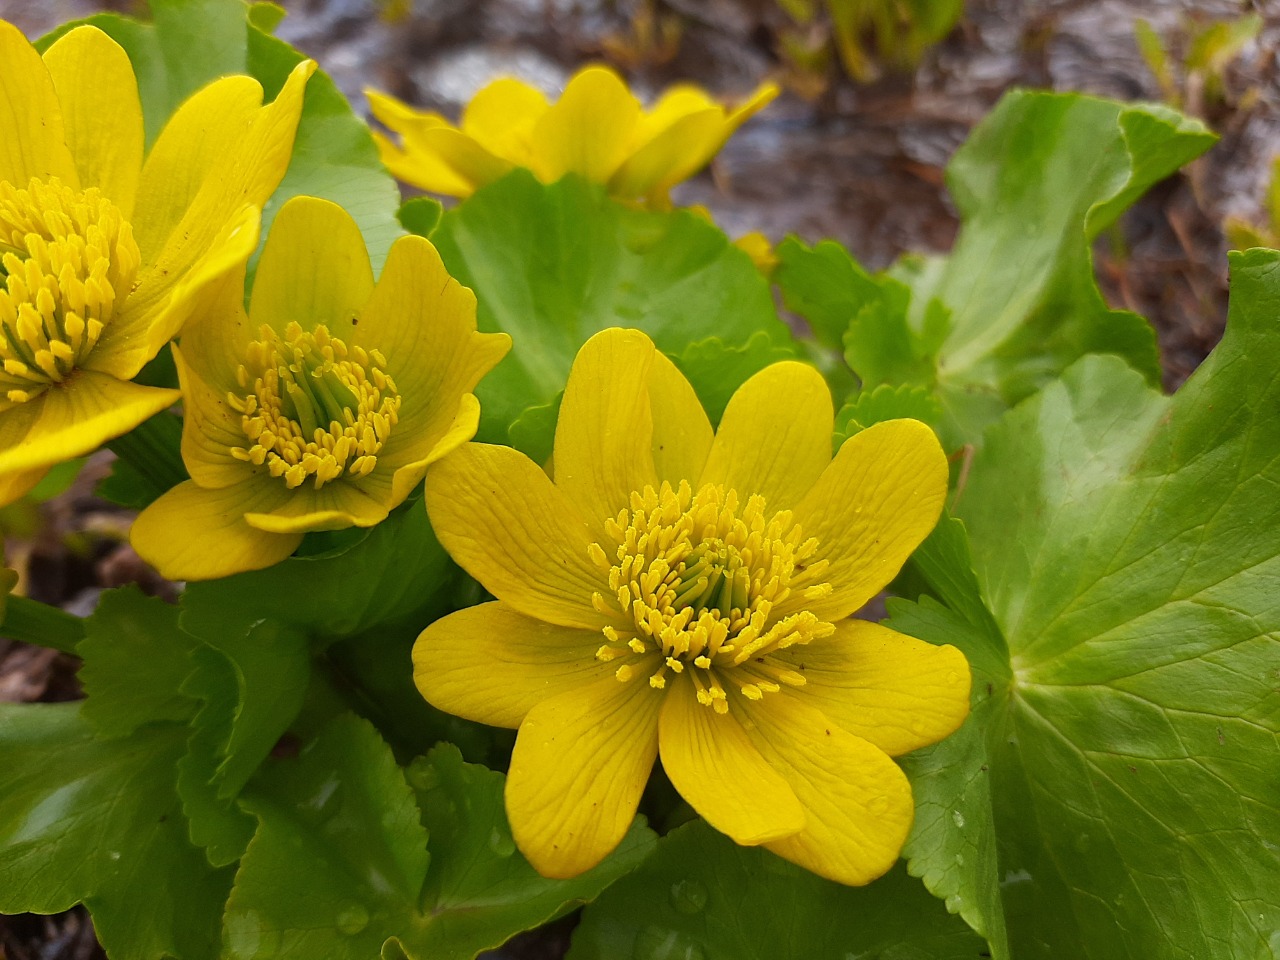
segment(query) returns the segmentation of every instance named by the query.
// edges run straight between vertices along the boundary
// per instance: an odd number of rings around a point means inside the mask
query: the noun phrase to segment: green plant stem
[[[0,633],[8,638],[73,654],[79,641],[84,637],[83,620],[58,608],[24,597],[8,596],[3,618],[0,624]]]
[[[153,493],[158,496],[187,479],[188,475],[180,455],[181,422],[170,413],[161,413],[145,421],[126,434],[110,441],[107,445],[119,458],[127,463],[153,487]]]

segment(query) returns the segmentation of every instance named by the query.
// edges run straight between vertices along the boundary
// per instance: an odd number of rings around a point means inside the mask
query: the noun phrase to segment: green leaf
[[[353,958],[402,955],[418,960],[467,958],[598,894],[605,885],[636,865],[652,847],[652,835],[637,824],[620,849],[601,866],[572,882],[541,879],[515,850],[502,810],[502,774],[463,763],[455,748],[444,747],[413,763],[408,783],[387,746],[369,724],[349,716],[337,720],[296,759],[274,761],[243,804],[259,818],[259,829],[242,861],[226,916],[226,949],[231,958],[251,956]]]
[[[148,145],[152,144],[173,112],[186,98],[211,81],[227,74],[250,74],[262,83],[267,99],[274,98],[291,68],[304,56],[284,42],[269,35],[270,15],[260,4],[252,8],[240,0],[150,0],[153,23],[146,24],[113,14],[101,14],[62,26],[36,43],[42,51],[61,35],[81,23],[92,23],[113,37],[128,52],[138,79]],[[308,83],[291,162],[284,179],[264,210],[264,236],[277,209],[293,195],[308,195],[332,200],[345,208],[360,226],[376,270],[380,267],[393,240],[403,233],[395,216],[400,197],[395,182],[382,167],[372,137],[328,76],[318,70]]]
[[[477,765],[464,763],[458,749],[445,743],[409,767],[409,780],[417,792],[425,824],[431,835],[432,868],[423,891],[423,908],[435,918],[411,955],[425,959],[440,956],[470,957],[482,950],[497,946],[518,931],[535,927],[599,895],[607,886],[639,865],[655,848],[654,834],[638,819],[620,845],[602,864],[573,880],[550,880],[540,876],[514,846],[503,803],[504,775]]]
[[[1092,271],[1091,242],[1148,188],[1206,150],[1217,138],[1200,123],[1159,105],[1128,105],[1072,94],[1019,92],[1007,95],[956,154],[948,168],[948,184],[964,224],[932,294],[952,309],[952,329],[942,349],[941,393],[951,426],[966,440],[975,440],[988,417],[982,394],[1010,405],[1029,395],[1084,354],[1095,352],[1118,354],[1155,384],[1159,382],[1159,366],[1153,330],[1138,316],[1106,307]]]
[[[193,720],[187,751],[177,765],[177,790],[190,825],[189,834],[191,841],[204,849],[211,864],[221,867],[233,863],[241,857],[256,828],[253,818],[241,811],[236,803],[237,792],[231,796],[220,796],[219,768],[226,759],[234,720],[240,703],[240,687],[234,667],[226,656],[205,646],[193,654],[194,669],[183,685],[182,693],[204,702]]]
[[[934,426],[941,416],[941,408],[936,398],[927,388],[907,385],[896,387],[883,384],[873,389],[864,390],[851,396],[837,414],[835,421],[835,443],[836,449],[848,437],[872,425],[889,420],[903,418],[916,419]]]
[[[912,875],[921,877],[926,887],[988,941],[995,960],[1006,960],[1010,956],[1000,891],[986,737],[999,735],[998,710],[1010,676],[1008,651],[999,628],[981,600],[963,524],[945,518],[912,557],[908,577],[918,578],[928,593],[913,604],[890,598],[891,628],[919,637],[941,638],[964,651],[972,670],[971,712],[961,729],[941,743],[904,756],[899,760],[911,781],[917,814],[903,852]]]
[[[430,236],[439,223],[444,209],[440,201],[429,197],[415,197],[403,202],[397,213],[397,218],[405,230],[412,234],[426,238]]]
[[[982,725],[1005,918],[1013,955],[1106,958],[1266,957],[1276,949],[1280,904],[1275,870],[1280,823],[1280,556],[1280,457],[1280,382],[1274,374],[1280,351],[1280,252],[1256,250],[1233,256],[1231,315],[1223,342],[1174,398],[1162,397],[1115,357],[1089,357],[992,428],[959,506],[971,536],[976,580],[1008,649],[1007,680],[991,674],[991,699]],[[924,605],[905,618],[895,608],[894,625],[936,642],[964,636],[963,617],[932,616]],[[942,741],[932,762],[973,767],[975,743],[963,738]],[[945,784],[937,783],[935,802],[946,805]]]
[[[265,618],[308,631],[317,646],[379,627],[402,623],[420,627],[446,609],[455,568],[433,533],[421,499],[412,498],[370,531],[359,531],[359,539],[335,551],[307,556],[295,556],[267,569],[189,585],[184,593],[184,628],[202,638],[215,638],[229,630],[228,621],[244,626]]]
[[[186,827],[174,790],[173,767],[183,749],[185,726],[152,723],[123,738],[106,741],[96,739],[78,704],[0,706],[0,878],[0,913],[54,913],[83,901],[92,912],[96,933],[110,956],[146,960],[213,960],[217,955],[221,909],[230,887],[230,872],[214,870],[187,840]]]
[[[631,209],[609,199],[601,188],[571,176],[545,187],[526,171],[516,171],[445,212],[432,237],[451,273],[477,293],[479,328],[512,334],[513,350],[478,387],[482,416],[479,438],[506,443],[509,427],[527,408],[550,404],[564,388],[571,363],[582,343],[597,331],[614,326],[636,327],[651,335],[658,347],[680,365],[691,345],[715,336],[726,353],[744,353],[728,370],[694,363],[687,372],[713,419],[718,419],[728,396],[743,378],[790,349],[790,334],[776,316],[768,286],[748,257],[711,224],[687,211],[656,212]],[[708,345],[689,359],[705,359]]]
[[[914,384],[935,387],[943,408],[942,434],[947,447],[980,442],[985,427],[1088,353],[1114,353],[1158,384],[1159,366],[1153,330],[1140,316],[1107,308],[1092,273],[1091,242],[1149,187],[1207,149],[1216,138],[1200,123],[1159,105],[1127,105],[1074,94],[1019,92],[1007,95],[956,154],[948,169],[948,182],[963,223],[951,256],[919,264],[912,262],[874,278],[841,248],[828,240],[810,250],[793,240],[782,244],[777,278],[788,306],[806,316],[825,343],[842,334],[847,360],[866,386]],[[900,281],[911,289],[908,303],[894,286]]]
[[[199,720],[221,731],[216,740],[218,754],[223,758],[216,769],[217,795],[224,800],[236,797],[298,715],[311,680],[311,666],[307,635],[271,619],[261,619],[246,626],[235,610],[225,609],[220,623],[208,618],[199,622],[196,636],[226,659],[235,682],[235,699],[228,698],[224,672],[222,680],[202,679],[188,688],[215,708],[202,711]],[[186,630],[193,621],[184,613],[181,622]],[[208,663],[207,653],[201,660]]]
[[[981,956],[986,945],[899,867],[865,888],[846,887],[824,880],[759,848],[740,847],[698,819],[679,828],[658,842],[658,851],[635,872],[612,885],[585,913],[574,937],[568,960],[775,960],[780,957],[825,960],[884,957],[968,960]]]
[[[350,716],[338,719],[296,758],[273,761],[243,806],[258,818],[259,828],[241,862],[225,915],[224,948],[229,960],[267,956],[278,958],[377,958],[385,940],[416,922],[418,897],[428,867],[427,836],[411,792],[385,743],[369,724]]]
[[[79,675],[88,698],[82,716],[100,737],[109,739],[127,736],[145,724],[166,721],[184,724],[196,713],[197,703],[179,691],[192,666],[191,655],[196,643],[178,627],[178,608],[156,598],[149,598],[133,587],[104,592],[94,613],[85,623],[85,639],[78,644],[76,652],[85,661]]]

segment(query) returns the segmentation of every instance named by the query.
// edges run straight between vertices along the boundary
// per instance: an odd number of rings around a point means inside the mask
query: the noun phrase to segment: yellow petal
[[[29,471],[23,471],[8,473],[0,473],[0,507],[6,506],[16,501],[31,491],[44,477],[48,472],[49,468],[40,467]]]
[[[548,100],[541,91],[515,78],[504,77],[493,81],[477,92],[463,111],[460,126],[463,132],[475,140],[494,155],[526,167],[531,165],[531,141],[533,128],[538,120],[549,108]]]
[[[131,223],[145,263],[157,256],[172,231],[182,219],[200,187],[211,172],[227,163],[229,155],[249,134],[260,109],[263,91],[259,82],[248,76],[232,76],[220,79],[202,88],[182,103],[166,124],[148,154],[141,173],[138,202]]]
[[[460,610],[432,623],[420,635],[413,649],[414,679],[422,696],[439,709],[480,723],[517,728],[531,708],[546,699],[583,688],[604,677],[612,678],[613,670],[594,656],[602,641],[601,633],[555,626],[523,616],[500,602],[490,602]]]
[[[846,731],[867,740],[892,757],[937,742],[955,731],[967,716],[969,707],[970,669],[961,651],[949,645],[933,645],[866,621],[851,619],[839,623],[834,635],[801,647],[792,647],[778,656],[804,666],[805,687],[785,691],[817,708]]]
[[[143,157],[144,139],[143,117],[133,67],[123,48],[95,26],[81,26],[64,35],[45,52],[43,60],[51,76],[62,106],[67,144],[73,156],[82,188],[97,187],[120,209],[126,220],[132,217]]]
[[[771,365],[748,379],[729,400],[701,478],[702,483],[723,483],[736,491],[743,500],[753,494],[762,494],[770,511],[794,508],[809,491],[829,463],[834,416],[830,392],[821,374],[806,364],[789,361]]]
[[[464,394],[459,403],[456,415],[447,430],[420,459],[407,462],[397,448],[379,457],[377,469],[357,483],[361,490],[376,498],[390,510],[402,502],[422,480],[428,467],[472,439],[479,425],[480,405],[474,394]],[[391,478],[389,488],[384,481],[389,474]]]
[[[512,757],[505,793],[507,811],[516,844],[539,873],[550,878],[572,878],[595,866],[618,845],[630,826],[657,752],[660,694],[641,680],[621,683],[611,676],[539,703],[530,710],[521,725]]]
[[[648,384],[653,426],[652,439],[652,456],[658,481],[666,480],[676,488],[683,479],[695,486],[703,471],[713,440],[713,429],[692,385],[665,355],[655,351]]]
[[[131,528],[130,541],[136,552],[167,579],[178,581],[214,579],[246,571],[266,568],[290,556],[301,541],[302,533],[276,534],[252,528],[243,519],[246,510],[269,510],[282,499],[283,487],[255,481],[208,491],[187,480],[166,493],[140,513]]]
[[[426,479],[426,502],[434,530],[452,557],[495,596],[526,616],[564,626],[600,630],[606,621],[592,606],[592,594],[608,587],[603,573],[589,560],[589,529],[574,505],[529,458],[508,447],[468,443],[432,467]]]
[[[179,391],[141,386],[88,370],[82,370],[60,385],[52,386],[35,399],[4,412],[0,417],[6,424],[22,424],[24,436],[15,443],[6,443],[0,450],[0,473],[44,468],[91,452],[108,440],[127,432],[145,420],[177,402],[181,395]],[[8,440],[10,431],[6,425],[3,436]]]
[[[603,537],[604,522],[630,503],[631,493],[657,483],[652,451],[653,422],[648,387],[655,351],[652,341],[640,331],[611,328],[592,336],[580,349],[572,365],[558,417],[554,447],[554,475],[556,485]]]
[[[471,182],[459,175],[437,157],[421,152],[411,152],[378,131],[370,131],[379,152],[381,162],[396,179],[432,193],[455,197],[467,197],[475,190]]]
[[[947,491],[948,465],[935,434],[926,425],[914,420],[893,420],[876,424],[848,439],[793,514],[804,534],[819,539],[819,555],[831,561],[824,577],[834,591],[824,599],[809,602],[798,595],[779,605],[774,612],[781,617],[803,606],[825,620],[836,621],[847,617],[888,584],[938,521]]]
[[[62,113],[52,79],[39,55],[19,29],[0,19],[0,181],[7,181],[23,189],[32,177],[46,179],[54,175],[73,188],[79,185],[77,173],[70,151],[67,146]]]
[[[287,498],[272,505],[269,510],[247,509],[244,515],[245,522],[256,529],[278,534],[298,534],[310,531],[343,529],[352,526],[367,527],[375,525],[387,517],[388,508],[366,495],[356,485],[340,480],[328,483],[317,490],[310,478],[300,486],[287,492]],[[282,478],[262,477],[260,482],[274,481],[285,489]]]
[[[107,324],[99,341],[83,366],[123,379],[132,379],[209,299],[224,302],[222,281],[230,275],[243,281],[243,266],[257,245],[260,225],[260,211],[257,206],[245,205],[225,223],[202,257],[188,266],[183,273],[174,277],[153,275],[141,281],[125,302],[124,309]]]
[[[367,88],[365,92],[372,113],[378,121],[402,138],[400,144],[374,130],[373,135],[383,163],[398,179],[435,193],[460,197],[470,195],[475,186],[442,160],[422,147],[417,139],[424,130],[451,125],[437,113],[419,111],[392,96]]]
[[[819,711],[791,697],[774,694],[755,702],[740,701],[754,723],[747,732],[765,759],[791,786],[806,813],[806,826],[796,834],[767,844],[769,850],[826,878],[849,885],[863,885],[887,872],[895,864],[908,833],[914,812],[909,783],[898,766],[874,745],[841,729]]]
[[[625,159],[642,108],[617,74],[606,67],[585,68],[572,78],[560,99],[536,123],[532,138],[537,160],[536,174],[545,182],[554,182],[569,172],[576,173],[593,182],[606,183]]]
[[[714,827],[744,845],[754,845],[796,834],[805,824],[805,813],[790,786],[764,759],[748,737],[734,713],[720,714],[696,701],[693,684],[683,676],[671,681],[660,716],[659,741],[663,768],[682,797]]]
[[[227,404],[225,393],[210,386],[187,362],[183,353],[174,345],[173,352],[183,399],[183,424],[181,451],[184,463],[192,479],[202,487],[210,489],[225,487],[244,482],[256,470],[266,473],[265,468],[257,468],[232,456],[230,451],[234,448],[246,448],[252,445],[241,426],[241,415]]]
[[[399,465],[425,459],[454,423],[461,395],[472,392],[482,376],[494,367],[510,348],[509,335],[477,333],[475,295],[448,274],[433,244],[419,236],[400,237],[392,246],[382,273],[366,306],[359,313],[359,323],[338,333],[353,344],[382,351],[403,400],[393,438],[396,444],[392,464]]]
[[[245,361],[248,345],[259,337],[250,323],[244,306],[247,263],[241,262],[218,279],[211,281],[200,296],[195,299],[191,315],[181,329],[181,342],[184,355],[205,382],[221,395],[231,392],[241,395],[245,389],[238,383],[237,370]]]
[[[421,157],[432,158],[467,184],[469,193],[502,177],[514,168],[513,163],[492,153],[470,136],[450,126],[439,126],[406,136],[405,145],[410,157],[416,162]],[[419,184],[420,177],[415,176],[409,183]]]
[[[722,141],[723,112],[718,106],[680,117],[634,152],[609,179],[609,192],[616,196],[626,198],[664,196],[671,186],[688,178],[702,168],[713,156]]]
[[[178,224],[168,234],[162,248],[152,261],[144,247],[144,267],[127,305],[130,312],[141,313],[173,327],[162,314],[175,286],[183,282],[187,273],[219,243],[226,239],[228,222],[243,219],[245,206],[260,209],[277,187],[289,163],[306,83],[316,65],[306,60],[294,68],[275,100],[257,111],[247,132],[232,142],[229,153],[219,158],[206,170]],[[144,173],[144,190],[150,169],[150,162]],[[147,197],[142,193],[140,211]]]
[[[336,336],[366,304],[374,288],[373,273],[363,237],[353,218],[337,204],[317,198],[300,196],[286,202],[275,217],[260,259],[252,294],[249,316],[254,331],[266,324],[282,333],[290,322],[298,322],[306,331],[325,323]]]

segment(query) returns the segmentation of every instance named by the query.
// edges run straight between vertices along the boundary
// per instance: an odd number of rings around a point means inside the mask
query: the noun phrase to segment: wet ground
[[[777,39],[786,22],[774,0],[663,0],[656,7],[639,0],[293,0],[277,33],[317,59],[363,111],[362,87],[371,84],[454,117],[471,94],[497,73],[515,73],[553,93],[582,62],[605,58],[620,66],[643,96],[684,78],[727,96],[742,95],[769,76],[807,88],[811,100],[789,91],[733,138],[709,171],[677,190],[677,202],[705,204],[731,235],[759,229],[775,240],[793,232],[810,242],[833,236],[870,268],[881,268],[906,251],[946,251],[955,237],[956,219],[942,183],[946,159],[1007,89],[1020,86],[1082,91],[1129,100],[1161,100],[1161,88],[1138,54],[1134,19],[1146,18],[1176,52],[1184,49],[1196,22],[1232,18],[1253,10],[1266,17],[1261,35],[1224,69],[1224,98],[1214,100],[1195,77],[1177,92],[1223,139],[1208,155],[1151,191],[1096,248],[1098,276],[1109,301],[1148,316],[1159,332],[1169,390],[1185,379],[1219,338],[1226,310],[1226,248],[1220,225],[1228,215],[1259,221],[1273,154],[1280,153],[1280,0],[970,0],[963,23],[913,71],[858,87],[830,72],[824,93],[815,77],[787,71],[780,62]],[[127,518],[95,501],[87,478],[29,520],[34,539],[18,546],[32,594],[49,602],[91,605],[98,588],[146,576],[121,539]],[[82,911],[57,918],[0,918],[0,959],[89,960],[100,956]],[[0,701],[63,699],[77,695],[72,660],[0,640]],[[0,14],[34,37],[68,19],[104,9],[138,11],[135,0],[0,0]],[[564,925],[509,945],[502,956],[527,960],[561,956],[568,936]],[[678,42],[643,42],[645,10],[678,27]]]

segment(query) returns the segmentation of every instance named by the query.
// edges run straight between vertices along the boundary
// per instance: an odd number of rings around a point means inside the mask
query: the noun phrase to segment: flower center
[[[265,324],[260,331],[261,339],[250,343],[236,377],[245,394],[227,393],[228,403],[241,414],[241,425],[249,446],[230,448],[232,456],[255,465],[266,464],[272,476],[284,478],[287,488],[294,489],[313,476],[316,489],[345,474],[356,478],[368,475],[376,465],[377,457],[397,422],[402,397],[385,369],[387,361],[379,351],[347,346],[343,341],[330,335],[325,324],[306,332],[295,321],[287,326],[283,338]]]
[[[631,505],[605,523],[610,545],[591,544],[591,559],[607,574],[610,594],[595,593],[593,606],[617,621],[602,630],[607,641],[597,652],[598,660],[628,659],[614,673],[619,681],[629,681],[639,669],[655,668],[648,678],[652,688],[664,688],[668,670],[677,675],[689,671],[699,702],[721,713],[727,712],[726,682],[751,700],[779,690],[781,684],[804,685],[804,676],[773,656],[774,652],[832,634],[835,626],[804,610],[781,615],[775,609],[798,592],[803,599],[816,600],[832,592],[830,584],[819,580],[830,563],[818,558],[817,538],[805,538],[788,510],[768,514],[763,496],[751,496],[743,507],[735,491],[708,484],[694,494],[686,481],[675,490],[666,482],[657,490],[650,486],[631,495]]]
[[[94,188],[78,192],[53,179],[32,179],[24,190],[6,181],[0,182],[0,389],[10,404],[23,403],[43,393],[51,385],[65,381],[88,356],[117,307],[131,291],[141,258],[130,226],[117,207]]]

